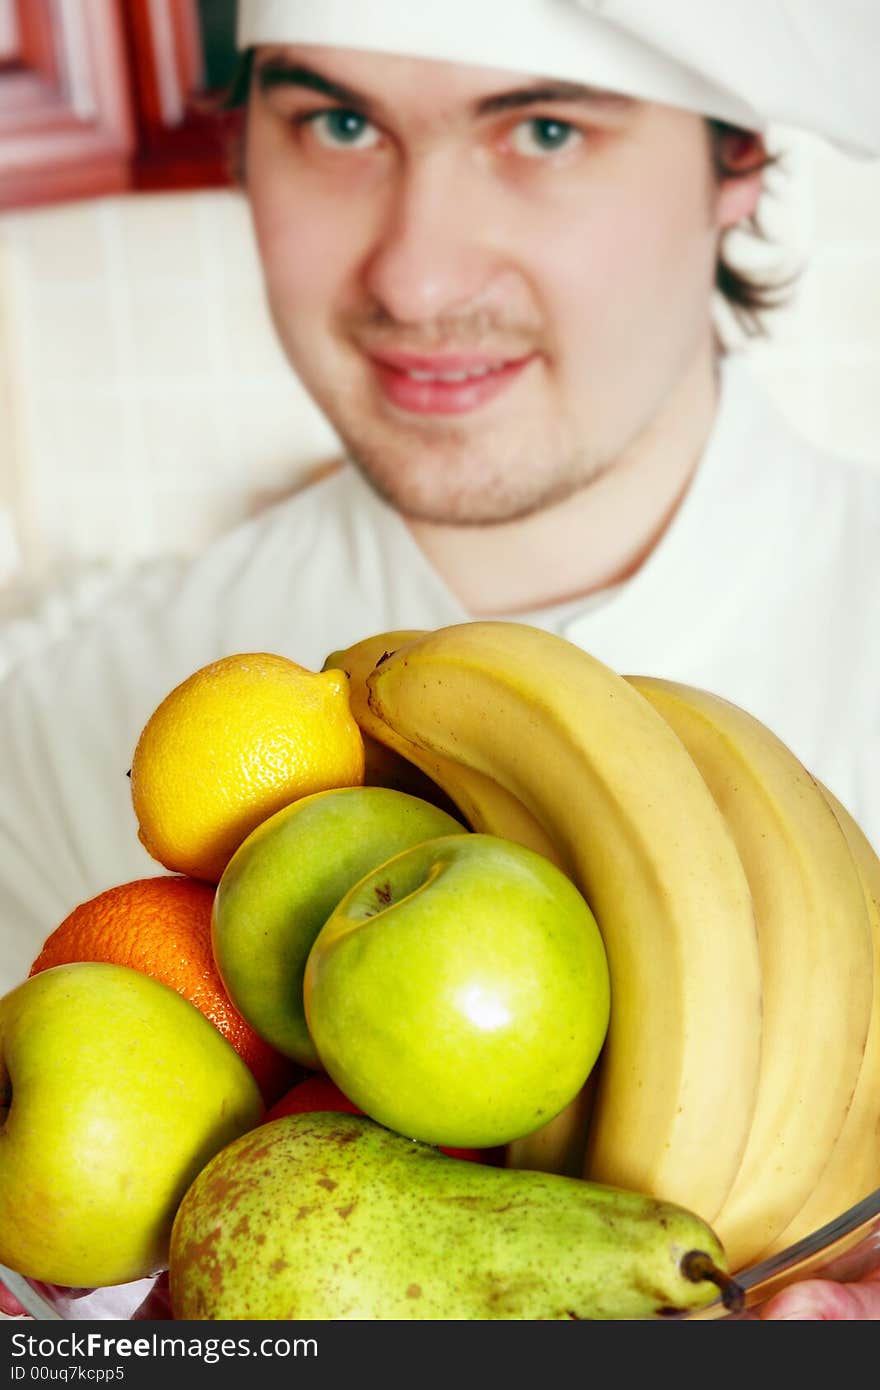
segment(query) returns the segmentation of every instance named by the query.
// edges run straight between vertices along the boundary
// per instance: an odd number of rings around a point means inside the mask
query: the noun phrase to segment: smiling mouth
[[[510,359],[480,354],[449,354],[428,356],[405,353],[367,353],[377,385],[384,399],[398,410],[422,416],[459,415],[478,410],[509,388],[538,355],[532,351]]]

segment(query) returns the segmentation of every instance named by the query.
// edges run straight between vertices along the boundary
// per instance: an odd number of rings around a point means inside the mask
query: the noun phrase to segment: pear
[[[200,1171],[177,1210],[170,1247],[170,1297],[175,1318],[187,1320],[337,1320],[646,1319],[704,1307],[724,1288],[729,1307],[741,1292],[727,1274],[724,1250],[708,1225],[690,1211],[640,1194],[541,1171],[494,1168],[447,1156],[430,1145],[407,1139],[365,1117],[333,1113],[289,1115],[262,1125],[230,1144]]]

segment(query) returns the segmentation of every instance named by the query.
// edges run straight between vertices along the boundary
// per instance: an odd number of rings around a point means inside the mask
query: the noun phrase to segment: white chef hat
[[[576,81],[638,98],[679,106],[757,131],[777,122],[817,133],[851,153],[880,156],[880,0],[239,0],[238,42],[241,49],[258,44],[316,44],[454,61]]]

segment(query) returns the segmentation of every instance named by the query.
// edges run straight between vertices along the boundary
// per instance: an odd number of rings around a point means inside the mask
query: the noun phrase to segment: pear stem
[[[699,1250],[691,1250],[682,1257],[680,1264],[681,1271],[685,1278],[692,1282],[697,1283],[705,1280],[713,1283],[719,1288],[724,1306],[731,1312],[740,1312],[745,1304],[745,1290],[733,1277],[718,1267],[707,1252]]]

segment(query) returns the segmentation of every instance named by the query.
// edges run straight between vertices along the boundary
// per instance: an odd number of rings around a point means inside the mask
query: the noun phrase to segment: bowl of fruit
[[[854,817],[756,717],[710,692],[648,676],[622,676],[563,639],[519,623],[472,622],[430,632],[383,633],[330,655],[319,672],[267,653],[241,653],[193,673],[154,711],[133,751],[131,793],[138,836],[163,873],[105,891],[75,909],[46,940],[27,977],[0,999],[0,1279],[34,1318],[611,1319],[751,1317],[772,1294],[805,1277],[857,1278],[877,1261],[880,1233],[876,1098],[880,1084],[880,861]]]

